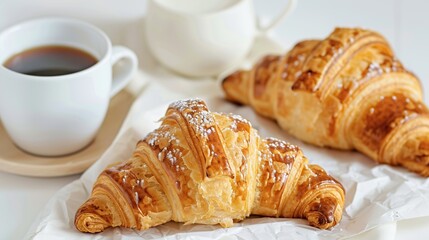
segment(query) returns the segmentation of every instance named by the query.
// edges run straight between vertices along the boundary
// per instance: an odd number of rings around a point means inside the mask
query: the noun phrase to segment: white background
[[[428,102],[428,87],[429,67],[426,57],[429,53],[429,17],[428,13],[429,1],[420,0],[299,0],[296,11],[275,29],[274,35],[287,47],[304,38],[323,38],[337,26],[356,26],[374,29],[382,34],[389,40],[399,59],[420,78],[425,88],[425,98]],[[93,0],[89,1],[77,0],[0,0],[0,30],[14,23],[27,19],[40,16],[68,16],[82,19],[91,22],[106,31],[114,43],[127,45],[139,53],[140,51],[138,39],[130,39],[137,33],[141,33],[141,25],[145,10],[146,0]],[[35,218],[39,210],[57,190],[79,177],[79,175],[59,178],[40,178],[22,177],[0,172],[0,239],[21,239]],[[265,20],[278,13],[285,1],[279,0],[255,0],[256,10]],[[429,230],[423,231],[427,226],[420,222],[412,220],[402,226],[396,239],[405,239],[407,232],[422,233],[415,236],[427,236]],[[142,67],[146,64],[145,56],[139,55]]]

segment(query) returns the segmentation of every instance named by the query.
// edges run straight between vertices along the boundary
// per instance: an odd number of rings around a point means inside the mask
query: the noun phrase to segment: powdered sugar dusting
[[[248,124],[250,125],[250,123],[246,118],[245,120],[242,116],[230,113],[229,116],[237,122]]]
[[[298,146],[293,145],[281,140],[274,138],[267,138],[263,141],[267,146],[260,148],[258,152],[258,156],[261,161],[265,162],[271,170],[275,172],[271,174],[275,174],[276,172],[273,167],[273,161],[279,161],[286,164],[286,172],[290,172],[291,166],[292,168],[293,161],[296,156],[296,154],[299,150]]]
[[[293,160],[296,156],[295,152],[299,151],[299,148],[284,141],[274,138],[267,138],[262,141],[265,145],[258,150],[258,155],[259,159],[268,173],[267,177],[267,181],[271,183],[286,182],[287,177],[290,172],[293,165]],[[275,169],[279,168],[274,165],[279,163],[283,166],[279,171]]]
[[[175,103],[170,104],[170,108],[176,109],[181,112],[184,117],[194,130],[197,135],[200,139],[207,139],[209,135],[216,132],[214,119],[212,115],[208,110],[206,105],[203,100],[196,98],[194,99],[182,100],[174,102]]]
[[[159,161],[168,161],[171,166],[177,165],[180,169],[184,168],[178,165],[178,158],[182,158],[183,154],[179,147],[181,141],[173,134],[169,128],[161,126],[161,127],[147,136],[146,141],[150,147],[155,148],[159,148],[159,151],[157,157]]]
[[[172,144],[173,142],[177,144],[179,143],[179,141],[171,132],[167,131],[159,130],[160,131],[155,131],[149,134],[147,138],[147,143],[152,147],[154,147],[156,145],[160,145],[160,139],[167,140],[168,142],[168,144]]]
[[[268,146],[271,148],[275,149],[280,150],[284,149],[284,151],[298,151],[299,149],[298,147],[282,140],[276,139],[277,138],[268,137],[270,138],[266,138]]]
[[[259,161],[265,160],[269,160],[269,164],[273,164],[272,163],[270,159],[272,159],[273,155],[273,153],[267,149],[262,149],[264,150],[258,149],[258,155]]]
[[[136,182],[136,184],[142,188],[143,188],[145,180],[144,182],[144,179],[137,179]]]
[[[216,132],[215,122],[203,100],[196,98],[194,99],[182,100],[171,103],[168,109],[176,109],[185,119],[189,124],[200,139],[201,140],[208,139],[209,135]],[[161,126],[161,127],[147,136],[146,141],[152,148],[159,148],[158,159],[160,161],[168,161],[169,165],[173,167],[172,169],[177,172],[186,170],[185,166],[178,162],[178,159],[183,157],[183,154],[178,146],[180,143],[179,139],[173,134],[169,126]]]
[[[242,117],[242,116],[230,113],[227,115],[232,119],[232,123],[231,123],[230,127],[233,131],[237,131],[238,129],[238,124],[244,124],[249,126],[250,128],[251,126],[251,125],[249,121],[243,118]]]
[[[180,168],[178,161],[178,158],[182,158],[183,157],[183,153],[182,152],[179,148],[172,146],[168,147],[161,148],[158,154],[158,160],[161,161],[168,161],[171,166],[176,166],[176,168]]]

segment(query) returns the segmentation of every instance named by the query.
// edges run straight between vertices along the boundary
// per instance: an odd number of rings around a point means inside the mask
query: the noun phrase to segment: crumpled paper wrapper
[[[129,158],[134,150],[136,142],[158,126],[158,121],[164,114],[169,102],[184,97],[173,92],[169,93],[153,83],[134,104],[116,140],[100,159],[84,173],[80,179],[66,186],[54,195],[43,210],[27,234],[27,238],[40,239],[133,239],[275,239],[336,239],[351,236],[386,223],[429,215],[429,180],[401,168],[377,164],[364,155],[357,152],[343,151],[317,147],[306,144],[292,137],[280,129],[274,121],[259,116],[249,107],[235,105],[227,102],[220,97],[205,99],[211,111],[230,112],[241,115],[250,121],[263,137],[275,137],[286,140],[300,147],[312,163],[319,164],[343,184],[346,190],[346,199],[342,222],[330,230],[321,230],[308,226],[306,220],[298,219],[251,217],[229,228],[223,228],[218,225],[213,226],[201,225],[186,225],[172,222],[143,231],[121,228],[112,228],[98,234],[84,234],[76,230],[74,226],[74,216],[79,207],[89,196],[93,184],[100,173],[108,164]],[[163,103],[153,110],[153,102]]]

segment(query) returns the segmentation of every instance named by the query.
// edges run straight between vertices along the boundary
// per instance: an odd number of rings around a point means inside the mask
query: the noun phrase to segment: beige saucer
[[[84,149],[76,153],[70,155],[59,157],[45,157],[35,156],[25,152],[18,148],[10,139],[2,125],[0,123],[0,171],[2,171],[29,176],[47,177],[62,176],[80,173],[87,169],[90,165],[98,159],[101,155],[111,144],[119,130],[134,100],[134,96],[130,93],[124,90],[111,100],[107,115],[94,141]]]

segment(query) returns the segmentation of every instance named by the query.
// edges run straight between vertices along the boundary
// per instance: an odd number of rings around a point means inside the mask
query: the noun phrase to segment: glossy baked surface
[[[229,100],[250,105],[260,114],[275,119],[283,129],[302,140],[320,146],[326,146],[341,149],[356,149],[378,162],[403,166],[423,176],[429,176],[429,112],[423,102],[421,84],[417,78],[403,67],[384,38],[376,32],[360,29],[337,28],[324,40],[307,40],[298,43],[284,56],[266,56],[249,71],[237,71],[223,80],[223,88]]]
[[[312,226],[324,229],[334,226],[341,220],[344,203],[344,190],[341,184],[329,175],[319,166],[309,164],[299,148],[280,140],[272,138],[262,139],[248,121],[236,115],[210,112],[202,100],[195,99],[176,102],[170,105],[159,128],[148,134],[146,138],[139,142],[133,155],[129,160],[107,168],[97,179],[90,197],[77,211],[75,222],[77,229],[84,232],[100,232],[106,228],[119,226],[140,229],[146,229],[172,220],[178,222],[208,224],[220,224],[225,227],[232,226],[233,222],[243,219],[251,214],[276,217],[306,218]]]

